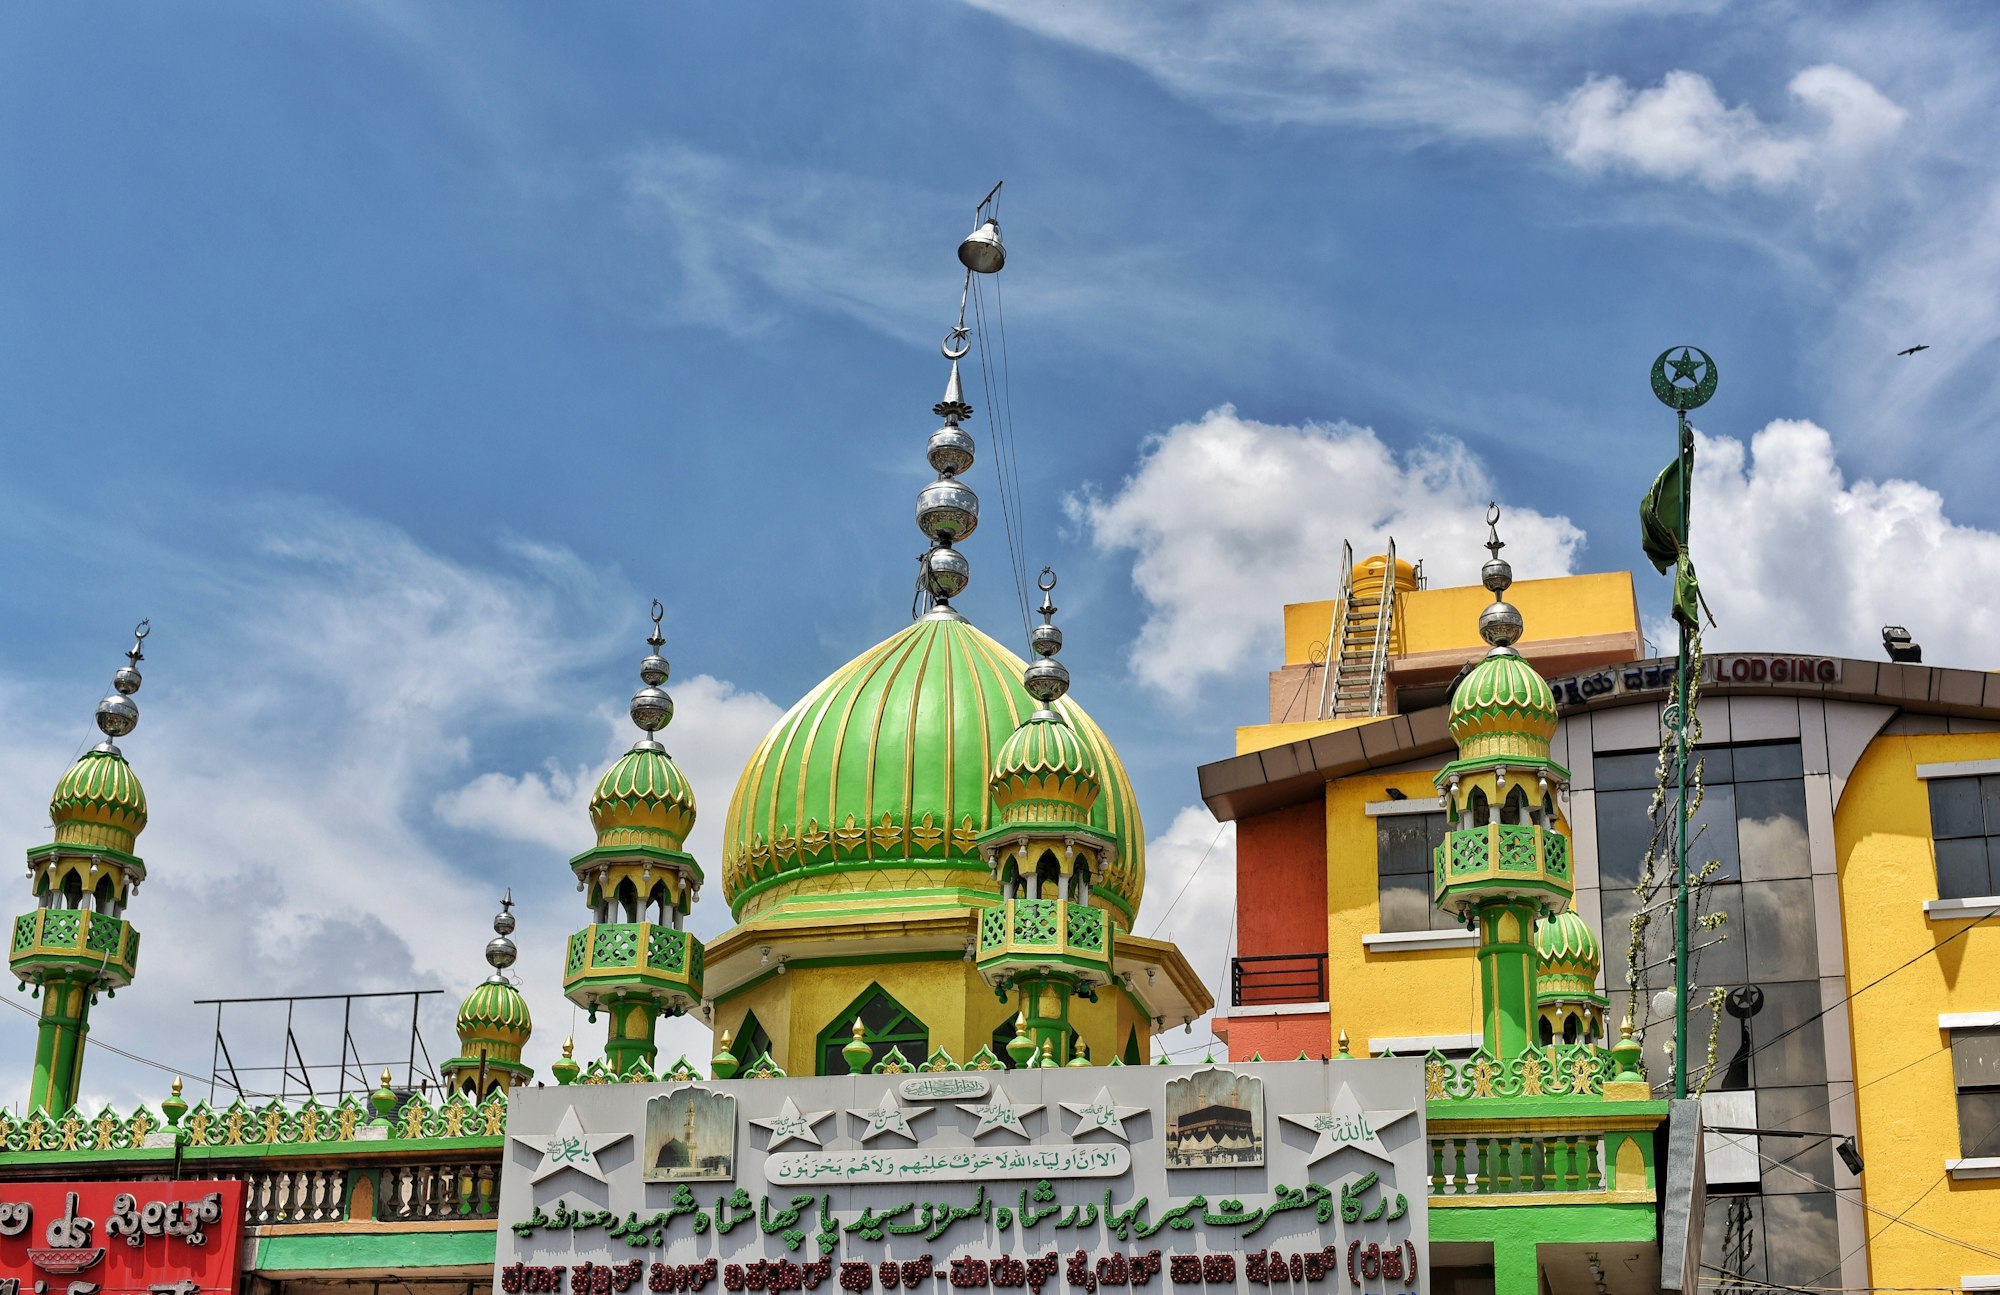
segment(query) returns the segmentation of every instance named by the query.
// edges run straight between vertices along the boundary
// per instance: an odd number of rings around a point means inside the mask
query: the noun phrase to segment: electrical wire
[[[1015,531],[1014,516],[1010,503],[1011,490],[1007,468],[1008,454],[1007,425],[999,414],[989,342],[983,307],[983,288],[976,274],[971,276],[976,328],[976,355],[987,411],[987,424],[994,440],[996,475],[999,488],[1003,527],[1024,635],[1032,633],[1024,576],[1025,566]]]
[[[1021,538],[1019,584],[1024,594],[1027,577],[1025,545],[1027,536],[1024,509],[1025,492],[1021,484],[1018,455],[1018,435],[1012,415],[1010,352],[1004,318],[1004,295],[1002,281],[995,275],[996,319],[1000,354],[1001,400],[1000,410],[1007,429],[1006,462],[1007,472],[1011,479],[1014,527]],[[1029,606],[1024,596],[1022,607],[1025,625]]]
[[[85,1045],[103,1050],[123,1058],[181,1078],[193,1072],[189,1069],[168,1065],[112,1045],[93,1033],[85,1036]],[[40,1014],[9,999],[0,999],[0,1003],[38,1021]],[[245,1096],[270,1096],[260,1093]]]
[[[1156,924],[1148,938],[1155,937],[1199,874],[1227,826],[1228,822],[1218,823],[1217,831],[1207,848],[1165,912]]]

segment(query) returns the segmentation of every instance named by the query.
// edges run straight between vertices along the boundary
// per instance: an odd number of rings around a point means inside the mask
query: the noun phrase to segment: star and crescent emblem
[[[1308,1166],[1340,1151],[1352,1149],[1393,1164],[1391,1155],[1380,1141],[1380,1130],[1414,1114],[1414,1109],[1364,1110],[1348,1085],[1342,1084],[1328,1111],[1302,1114],[1280,1114],[1281,1120],[1317,1135],[1318,1141],[1308,1154]]]
[[[1669,348],[1654,361],[1651,376],[1652,388],[1657,398],[1671,408],[1682,411],[1693,409],[1707,402],[1713,396],[1717,382],[1717,370],[1711,358],[1698,348],[1684,345]]]
[[[767,1130],[771,1135],[767,1150],[774,1150],[791,1141],[799,1141],[815,1146],[824,1146],[814,1127],[829,1117],[833,1111],[802,1111],[794,1099],[788,1096],[781,1111],[776,1115],[764,1118],[751,1118],[749,1122],[754,1126]]]
[[[511,1139],[541,1154],[542,1159],[531,1174],[530,1182],[538,1183],[565,1170],[572,1170],[601,1182],[608,1181],[598,1159],[599,1152],[631,1139],[630,1132],[589,1133],[584,1130],[573,1106],[566,1108],[556,1132],[544,1134],[512,1134]]]

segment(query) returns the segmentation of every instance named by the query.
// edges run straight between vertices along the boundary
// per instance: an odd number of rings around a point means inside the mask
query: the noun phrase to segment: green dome
[[[952,885],[992,892],[996,888],[979,850],[978,837],[1001,820],[990,780],[1027,716],[1040,708],[1019,683],[1024,663],[1001,645],[961,619],[935,615],[915,622],[839,669],[790,710],[761,742],[737,784],[724,827],[723,891],[739,921],[796,892],[890,892]],[[1101,785],[1086,822],[1117,845],[1101,890],[1124,919],[1136,911],[1143,884],[1144,833],[1128,777],[1105,735],[1081,708],[1065,697],[1054,708],[1066,725],[1030,724],[1032,741],[1067,760],[1086,759]]]
[[[457,1015],[456,1028],[463,1044],[484,1040],[520,1044],[525,1043],[532,1031],[532,1023],[526,999],[513,984],[490,978],[476,986],[464,1001]]]
[[[1538,961],[1545,966],[1561,965],[1572,966],[1588,965],[1593,974],[1601,965],[1601,948],[1598,940],[1586,921],[1573,909],[1568,909],[1553,918],[1538,921],[1535,928],[1534,939]]]
[[[997,754],[990,787],[1004,822],[1059,822],[1086,823],[1101,789],[1091,754],[1079,736],[1061,719],[1030,719],[1010,736]]]
[[[148,818],[146,797],[141,784],[123,756],[114,752],[94,749],[85,753],[60,780],[50,800],[49,812],[57,844],[110,848],[130,854]]]
[[[640,746],[625,753],[600,777],[589,804],[589,813],[597,833],[598,847],[647,846],[679,852],[696,819],[695,797],[691,785],[668,754]]]
[[[1464,760],[1492,756],[1547,759],[1558,720],[1557,704],[1549,685],[1527,661],[1511,651],[1497,651],[1483,658],[1458,685],[1450,701],[1448,723]]]

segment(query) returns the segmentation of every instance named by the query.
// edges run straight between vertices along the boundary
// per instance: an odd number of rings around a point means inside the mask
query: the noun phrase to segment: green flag
[[[1690,557],[1682,548],[1678,538],[1682,525],[1682,475],[1684,460],[1678,457],[1659,475],[1643,499],[1640,510],[1643,550],[1659,573],[1665,574],[1671,569],[1674,574],[1673,612],[1676,619],[1691,627],[1698,627],[1700,599],[1698,579]]]
[[[1643,551],[1659,573],[1666,574],[1680,556],[1679,532],[1681,528],[1682,460],[1678,457],[1663,470],[1642,500],[1640,512]]]

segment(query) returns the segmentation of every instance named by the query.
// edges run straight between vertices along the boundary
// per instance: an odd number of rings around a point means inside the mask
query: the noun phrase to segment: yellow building
[[[1691,857],[1716,863],[1700,902],[1720,923],[1695,937],[1691,1063],[1707,1073],[1708,1124],[1835,1136],[1709,1135],[1705,1262],[1757,1282],[1813,1287],[1999,1288],[2000,1212],[2000,860],[2000,676],[1900,662],[1746,652],[1706,658],[1699,707],[1705,787]],[[1202,795],[1218,817],[1238,823],[1238,956],[1218,1028],[1234,1057],[1327,1051],[1344,1031],[1356,1051],[1466,1055],[1483,1044],[1472,934],[1431,904],[1431,855],[1446,830],[1431,778],[1456,753],[1444,719],[1453,679],[1484,649],[1472,629],[1484,588],[1423,588],[1418,569],[1401,562],[1386,609],[1379,595],[1386,558],[1356,565],[1339,599],[1285,607],[1286,663],[1272,674],[1269,722],[1238,730],[1236,755],[1201,768]],[[1578,940],[1595,935],[1606,964],[1597,986],[1614,1021],[1630,1012],[1645,1033],[1647,1072],[1664,1086],[1671,1021],[1652,1022],[1654,993],[1672,983],[1670,921],[1653,921],[1628,959],[1657,771],[1661,711],[1674,664],[1644,657],[1631,576],[1611,573],[1518,582],[1509,593],[1528,625],[1518,649],[1550,679],[1562,715],[1551,753],[1572,775],[1560,808],[1574,835]],[[1543,1028],[1591,1030],[1588,1008],[1547,1000]],[[1834,1153],[1850,1137],[1866,1165],[1858,1176]],[[1563,950],[1543,947],[1545,978]]]

